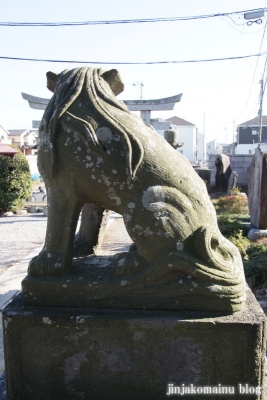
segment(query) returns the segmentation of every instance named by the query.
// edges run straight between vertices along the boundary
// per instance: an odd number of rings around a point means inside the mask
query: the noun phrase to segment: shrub
[[[267,282],[267,271],[266,267],[267,259],[267,245],[260,243],[251,243],[247,251],[247,258],[243,260],[244,267],[246,278],[248,278],[250,285],[256,287],[263,284]]]
[[[17,152],[13,159],[4,155],[0,155],[0,211],[15,211],[22,207],[26,199],[30,198],[31,190],[31,184],[30,171],[28,162],[26,158],[22,152]]]
[[[238,195],[233,195],[222,197],[218,200],[217,205],[217,206],[220,210],[224,212],[237,214],[242,213],[248,213],[248,202],[247,197],[242,195],[243,194],[236,194]]]
[[[231,208],[224,207],[227,202],[222,201],[226,198],[221,198],[217,201],[213,200],[217,213],[218,225],[221,232],[228,239],[239,249],[243,262],[246,279],[250,287],[257,287],[264,284],[266,285],[267,279],[267,271],[266,267],[267,263],[267,240],[265,243],[259,242],[252,242],[247,239],[247,233],[249,229],[249,224],[243,224],[245,223],[249,223],[250,219],[248,213],[230,213]],[[236,197],[240,195],[228,196],[226,197]],[[242,211],[244,211],[242,206]],[[235,212],[236,208],[234,208]]]
[[[226,238],[234,237],[238,236],[239,232],[242,231],[242,235],[246,235],[249,229],[248,225],[243,224],[250,221],[249,216],[248,214],[230,214],[226,213],[224,214],[217,214],[218,225],[221,232]]]

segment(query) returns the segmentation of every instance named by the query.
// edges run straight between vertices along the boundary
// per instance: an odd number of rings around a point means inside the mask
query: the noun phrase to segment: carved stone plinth
[[[195,310],[235,312],[241,309],[245,300],[245,295],[241,292],[240,297],[231,295],[230,285],[223,287],[219,285],[212,285],[207,281],[198,279],[192,270],[187,273],[184,267],[184,273],[180,273],[180,265],[190,266],[190,259],[186,252],[177,251],[176,253],[172,252],[168,258],[168,262],[161,266],[161,271],[157,268],[153,268],[128,276],[120,276],[116,267],[116,259],[122,260],[121,264],[131,258],[135,256],[135,252],[118,253],[114,256],[90,256],[74,260],[70,271],[64,275],[54,276],[27,276],[22,282],[23,304],[27,306],[45,306],[117,308],[133,309],[138,308],[144,309]],[[178,260],[178,256],[183,257]]]
[[[4,309],[3,316],[7,383],[9,400],[35,400],[54,399],[74,400],[78,399],[115,400],[156,400],[165,398],[170,383],[180,387],[190,385],[197,387],[225,386],[234,388],[236,394],[229,396],[210,395],[205,397],[211,400],[230,399],[243,399],[244,395],[239,393],[239,384],[255,388],[264,386],[265,334],[265,315],[249,290],[244,310],[224,317],[218,313],[186,311],[149,310],[95,309],[91,308],[23,306],[19,295]],[[248,394],[245,399],[264,399],[260,395]],[[193,394],[189,399],[198,399]]]

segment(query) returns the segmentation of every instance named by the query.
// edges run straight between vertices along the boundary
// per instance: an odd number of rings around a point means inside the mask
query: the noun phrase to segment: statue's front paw
[[[28,274],[32,276],[51,275],[59,275],[65,272],[67,270],[66,269],[62,260],[58,257],[54,256],[49,253],[46,252],[46,250],[42,250],[39,254],[30,261],[28,269]]]

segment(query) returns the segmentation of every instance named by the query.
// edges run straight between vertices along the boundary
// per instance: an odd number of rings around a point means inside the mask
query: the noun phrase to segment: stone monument
[[[230,196],[232,191],[236,188],[237,188],[237,184],[238,174],[236,171],[232,171],[228,181],[228,186],[226,194],[228,196]]]
[[[261,150],[259,146],[255,151],[251,164],[248,169],[248,199],[251,223],[254,228],[267,229],[267,177],[266,156]]]
[[[172,384],[182,387],[215,387],[220,394],[221,384],[233,387],[235,399],[244,398],[237,384],[249,384],[256,393],[247,398],[258,399],[264,379],[265,339],[265,316],[246,286],[241,258],[238,249],[222,236],[218,228],[215,210],[209,198],[205,184],[195,172],[189,162],[139,117],[131,113],[115,96],[123,90],[123,82],[117,70],[106,71],[92,68],[76,68],[52,77],[56,82],[54,95],[46,108],[40,128],[41,141],[38,156],[38,166],[46,184],[49,210],[45,244],[40,254],[31,260],[27,276],[22,283],[22,295],[15,298],[3,312],[7,382],[9,400],[77,399],[162,399],[169,392]],[[82,207],[87,203],[93,204],[100,210],[114,210],[123,216],[126,228],[134,243],[129,251],[110,256],[93,255],[73,260],[73,242],[78,218]],[[213,390],[209,399],[220,399]]]
[[[225,192],[227,191],[229,178],[232,172],[230,164],[230,158],[226,154],[222,154],[217,157],[215,161],[216,171],[215,179],[216,183],[215,188],[217,192]]]
[[[175,149],[176,149],[183,146],[184,144],[185,143],[178,142],[178,140],[179,132],[173,128],[167,129],[169,130],[164,131],[164,137],[167,142]]]

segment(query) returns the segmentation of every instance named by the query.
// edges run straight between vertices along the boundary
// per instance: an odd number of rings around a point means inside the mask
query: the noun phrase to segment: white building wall
[[[5,144],[11,144],[11,140],[9,139],[8,134],[2,126],[0,126],[0,143]]]
[[[29,164],[30,170],[31,175],[38,174],[39,172],[37,165],[37,155],[30,155],[25,157],[27,158]]]
[[[253,143],[255,144],[238,144],[235,149],[235,154],[240,154],[238,155],[245,154],[252,154],[252,156],[255,152],[255,150],[258,146],[258,143]],[[260,146],[262,152],[266,153],[267,151],[267,143],[261,143]]]
[[[198,132],[197,135],[198,140],[197,147],[197,160],[200,161],[205,161],[205,152],[204,135],[202,133]]]
[[[203,157],[203,147],[204,135],[197,132],[197,128],[193,125],[189,126],[180,126],[172,125],[174,129],[178,131],[179,135],[178,136],[178,143],[184,143],[184,145],[176,150],[185,156],[190,162],[194,163],[199,160],[202,161]],[[196,161],[195,157],[197,138],[197,134],[199,139],[197,160]],[[163,130],[157,129],[156,130],[163,138],[165,129]]]
[[[206,152],[207,158],[208,158],[210,154],[218,154],[222,153],[222,144],[218,143],[216,138],[206,144]]]
[[[194,162],[196,161],[195,157],[197,133],[197,130],[195,126],[185,126],[183,127],[179,126],[181,127],[176,127],[179,133],[179,142],[185,143],[184,144],[178,151],[182,152],[182,153],[190,162]]]
[[[34,133],[31,133],[27,134],[24,138],[24,140],[25,144],[29,145],[33,145],[36,144],[36,135]]]

